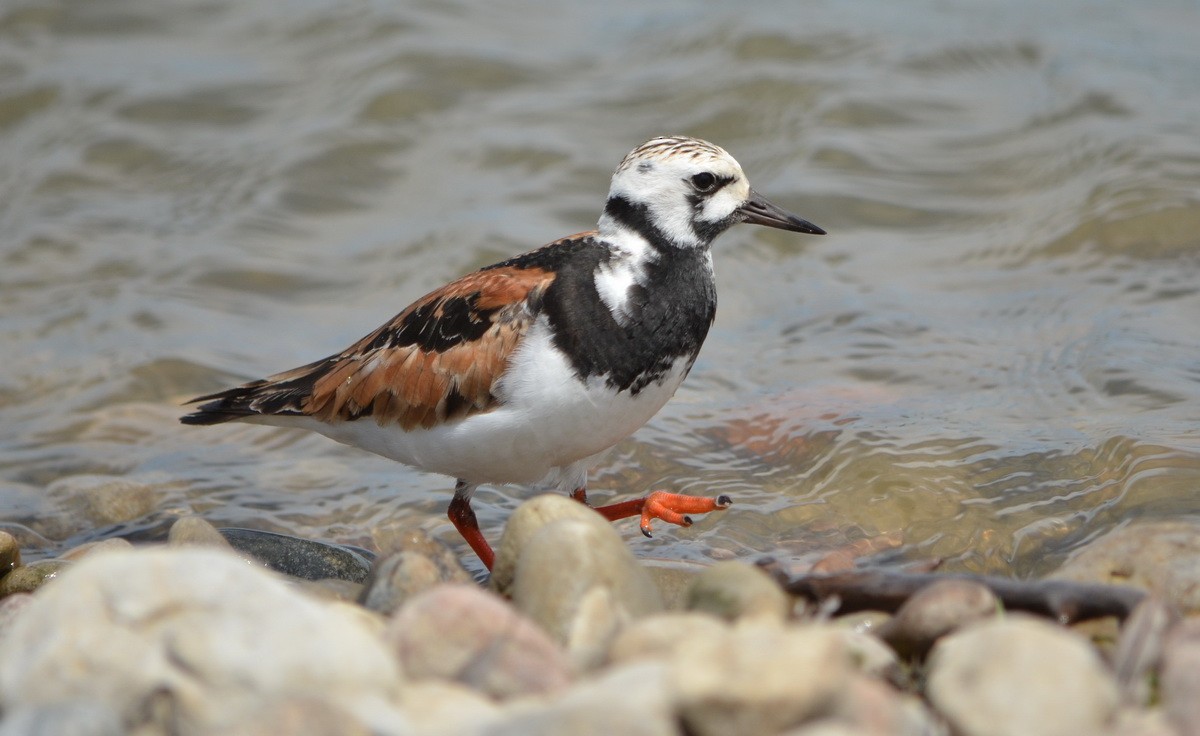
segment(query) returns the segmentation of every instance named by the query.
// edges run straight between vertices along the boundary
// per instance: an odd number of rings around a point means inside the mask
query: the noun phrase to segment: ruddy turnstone
[[[825,234],[822,229],[779,208],[752,190],[738,162],[719,146],[689,137],[658,137],[632,150],[617,167],[598,227],[476,271],[423,296],[390,321],[340,353],[270,377],[192,400],[205,403],[181,419],[185,424],[210,425],[234,420],[308,429],[415,467],[458,479],[447,516],[489,570],[494,557],[469,503],[481,483],[554,485],[586,504],[586,475],[598,458],[653,417],[674,393],[691,368],[715,316],[716,297],[710,244],[734,223],[747,222],[800,233]],[[595,508],[609,520],[640,516],[642,533],[650,536],[652,518],[688,527],[691,514],[723,509],[731,502],[725,495],[712,499],[655,491],[643,498]]]

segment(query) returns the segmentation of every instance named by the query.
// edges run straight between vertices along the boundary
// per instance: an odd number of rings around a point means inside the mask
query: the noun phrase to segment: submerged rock
[[[74,475],[61,478],[50,484],[46,491],[48,496],[58,500],[60,506],[69,514],[77,515],[90,526],[102,526],[130,521],[146,516],[157,509],[164,493],[163,489],[158,485],[131,480],[120,476],[94,475]]]

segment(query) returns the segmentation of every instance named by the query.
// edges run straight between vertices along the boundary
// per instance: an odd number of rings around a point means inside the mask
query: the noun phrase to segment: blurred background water
[[[601,501],[658,487],[736,497],[732,510],[646,541],[628,521],[621,528],[640,556],[680,561],[773,554],[797,566],[849,545],[882,563],[943,557],[951,568],[1024,575],[1045,573],[1081,544],[1134,518],[1200,514],[1200,14],[1195,0],[816,2],[615,2],[282,0],[6,0],[0,14],[0,527],[17,535],[32,559],[103,536],[156,537],[178,515],[369,546],[373,528],[410,518],[467,552],[443,515],[452,483],[304,433],[246,426],[194,428],[177,424],[182,399],[316,359],[346,346],[432,287],[474,268],[595,224],[613,167],[630,148],[658,133],[696,134],[728,148],[765,196],[830,230],[823,239],[738,227],[716,243],[721,310],[699,363],[674,401],[595,473],[592,498]],[[78,488],[111,480],[153,487],[153,507],[108,525],[79,511]],[[522,491],[483,488],[475,505],[493,539]]]

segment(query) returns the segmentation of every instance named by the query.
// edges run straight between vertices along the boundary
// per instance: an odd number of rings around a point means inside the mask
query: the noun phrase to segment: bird
[[[482,484],[554,487],[587,505],[587,474],[613,446],[639,429],[665,405],[689,373],[714,320],[717,302],[711,247],[713,240],[735,224],[748,223],[799,233],[824,235],[823,229],[775,205],[752,189],[739,163],[721,147],[697,138],[674,135],[654,138],[633,149],[616,168],[597,228],[562,238],[468,274],[422,296],[389,321],[339,353],[284,372],[188,401],[200,405],[180,419],[188,425],[213,425],[233,421],[307,429],[410,466],[456,479],[447,517],[489,571],[495,554],[481,531],[470,499]],[[652,520],[690,527],[691,515],[726,509],[733,500],[653,491],[641,498],[594,508],[610,521],[638,516],[642,533],[651,537]]]

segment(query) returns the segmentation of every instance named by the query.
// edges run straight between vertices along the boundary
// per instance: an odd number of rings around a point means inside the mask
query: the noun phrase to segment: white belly
[[[587,471],[587,460],[604,452],[648,422],[674,394],[690,367],[690,358],[680,358],[660,381],[643,387],[636,396],[625,390],[618,394],[605,385],[605,377],[593,377],[585,384],[578,380],[565,357],[552,344],[549,328],[541,319],[532,328],[512,358],[509,371],[496,392],[503,404],[496,409],[432,428],[405,432],[397,425],[381,426],[367,418],[332,425],[301,417],[263,417],[289,420],[277,423],[302,427],[415,467],[476,483],[545,483],[551,476],[564,486],[583,483],[578,473]]]

